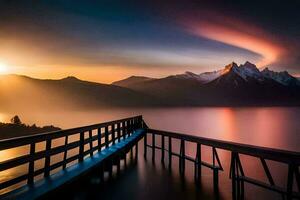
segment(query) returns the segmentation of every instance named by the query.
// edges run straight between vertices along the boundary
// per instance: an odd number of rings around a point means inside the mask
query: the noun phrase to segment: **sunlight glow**
[[[3,74],[7,72],[8,70],[7,65],[3,63],[0,62],[0,74]]]

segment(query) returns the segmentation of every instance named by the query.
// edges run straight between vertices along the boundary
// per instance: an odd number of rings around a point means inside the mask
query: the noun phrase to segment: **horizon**
[[[60,80],[68,78],[72,78],[72,77],[82,81],[92,82],[96,83],[105,84],[113,84],[113,83],[133,77],[142,77],[158,79],[165,78],[171,76],[177,75],[184,74],[189,72],[194,73],[198,75],[204,73],[210,72],[214,72],[225,68],[227,64],[224,66],[212,71],[204,71],[200,73],[196,73],[191,71],[183,71],[182,73],[174,74],[170,74],[163,76],[157,77],[149,76],[144,74],[140,75],[133,74],[123,78],[114,80],[110,82],[101,82],[93,80],[81,78],[79,74],[79,76],[73,75],[72,74],[60,77],[49,78],[37,77],[32,76],[24,74],[10,73],[1,73],[1,69],[0,72],[0,76],[3,75],[10,75],[23,76],[29,78],[40,80]],[[268,67],[260,67],[260,68],[255,65],[260,72],[268,68],[272,71],[277,72],[287,72],[294,77],[299,79],[300,77],[293,74],[290,74],[287,70],[281,71],[275,71],[271,69]],[[241,63],[239,64],[233,61],[229,64],[235,63],[240,67],[242,64]],[[247,60],[244,64],[248,62],[252,64],[254,64],[248,61]]]
[[[68,76],[75,76],[87,80],[104,83],[108,83],[128,77],[132,75],[156,77],[162,77],[172,74],[179,74],[185,71],[191,71],[197,73],[217,70],[221,65],[236,60],[239,64],[248,60],[260,67],[268,67],[273,70],[278,71],[287,70],[291,75],[300,76],[300,62],[298,54],[300,28],[298,24],[299,15],[297,11],[298,3],[293,1],[286,5],[278,1],[273,1],[271,10],[267,2],[233,2],[225,4],[221,1],[213,2],[206,1],[196,2],[192,0],[185,1],[183,6],[180,0],[175,0],[170,4],[158,1],[145,2],[133,1],[129,3],[118,1],[114,3],[106,2],[89,2],[79,1],[71,4],[67,1],[49,1],[27,3],[16,1],[6,1],[0,2],[1,29],[0,34],[0,73],[22,74],[32,77],[47,79],[56,79]]]

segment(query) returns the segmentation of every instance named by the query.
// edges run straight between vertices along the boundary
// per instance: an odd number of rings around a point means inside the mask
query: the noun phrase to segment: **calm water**
[[[0,110],[0,121],[4,121],[8,122],[13,115],[18,114],[24,123],[41,125],[47,125],[51,124],[63,128],[68,128],[86,125],[119,118],[142,114],[147,124],[152,128],[174,131],[183,132],[194,135],[251,144],[262,146],[280,148],[289,150],[300,151],[300,147],[299,143],[300,139],[300,108],[181,108],[171,109],[167,108],[165,109],[144,109],[128,110],[124,109],[106,110],[101,110],[90,112],[51,112],[11,113],[2,113]]]
[[[86,125],[119,118],[142,114],[147,124],[152,128],[187,133],[193,135],[262,146],[285,149],[300,152],[300,108],[187,108],[165,109],[161,109],[138,109],[134,110],[122,109],[101,110],[90,112],[42,112],[20,113],[0,113],[0,121],[8,121],[13,115],[18,114],[24,123],[42,125],[47,125],[51,124],[63,128],[68,128]],[[231,186],[228,177],[228,172],[230,156],[228,152],[219,151],[219,155],[226,171],[221,173],[220,180],[222,187],[220,192],[222,199],[230,199]],[[266,180],[259,162],[255,159],[247,157],[242,157],[242,162],[245,166],[246,174],[256,178]],[[156,181],[160,184],[169,180],[152,180],[149,174],[149,164],[141,159],[139,159],[136,175],[140,177],[139,181],[153,182]],[[274,175],[275,182],[281,185],[285,185],[286,167],[270,162],[271,170]],[[15,169],[0,173],[0,182],[16,175],[27,169],[27,165],[22,168]],[[10,151],[0,152],[0,161],[9,158],[15,157],[25,152],[23,148]],[[251,186],[246,186],[247,195],[250,199],[255,196],[256,192],[261,192],[263,199],[273,195]],[[207,183],[206,187],[210,190],[212,185],[212,173],[208,170],[204,169],[203,179],[204,183]],[[187,165],[187,182],[192,182],[193,172],[192,165]],[[187,153],[193,157],[195,153],[195,146],[191,144],[187,146]],[[204,159],[210,161],[211,156],[209,147],[205,149]],[[63,144],[63,141],[57,141],[56,145]],[[164,173],[160,170],[154,172],[150,170],[153,173]],[[176,171],[176,162],[174,162],[174,170]],[[36,166],[41,168],[42,162]],[[140,183],[135,187],[141,187]]]

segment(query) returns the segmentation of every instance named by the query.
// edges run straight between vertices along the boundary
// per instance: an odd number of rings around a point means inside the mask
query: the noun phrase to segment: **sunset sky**
[[[67,0],[19,1],[15,0],[0,0],[0,73],[17,73],[39,78],[60,78],[71,75],[84,79],[107,83],[133,75],[140,75],[158,77],[190,71],[197,73],[218,69],[233,61],[240,63],[247,61],[253,62],[261,68],[267,66],[274,70],[287,70],[292,74],[300,76],[300,1],[225,1],[199,1],[185,0],[160,1],[150,0],[141,1],[129,0],[104,0],[100,1],[92,0],[81,1]]]

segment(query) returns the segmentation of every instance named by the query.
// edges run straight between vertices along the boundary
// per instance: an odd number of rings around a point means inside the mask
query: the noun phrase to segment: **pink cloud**
[[[192,34],[234,46],[248,50],[258,54],[262,57],[256,64],[259,66],[263,66],[271,64],[276,62],[285,52],[284,46],[277,42],[275,38],[272,38],[272,35],[267,33],[262,29],[248,23],[242,22],[242,21],[225,16],[218,15],[217,13],[207,12],[204,11],[191,17],[191,13],[187,16],[181,17],[179,21],[186,29],[186,30]]]

